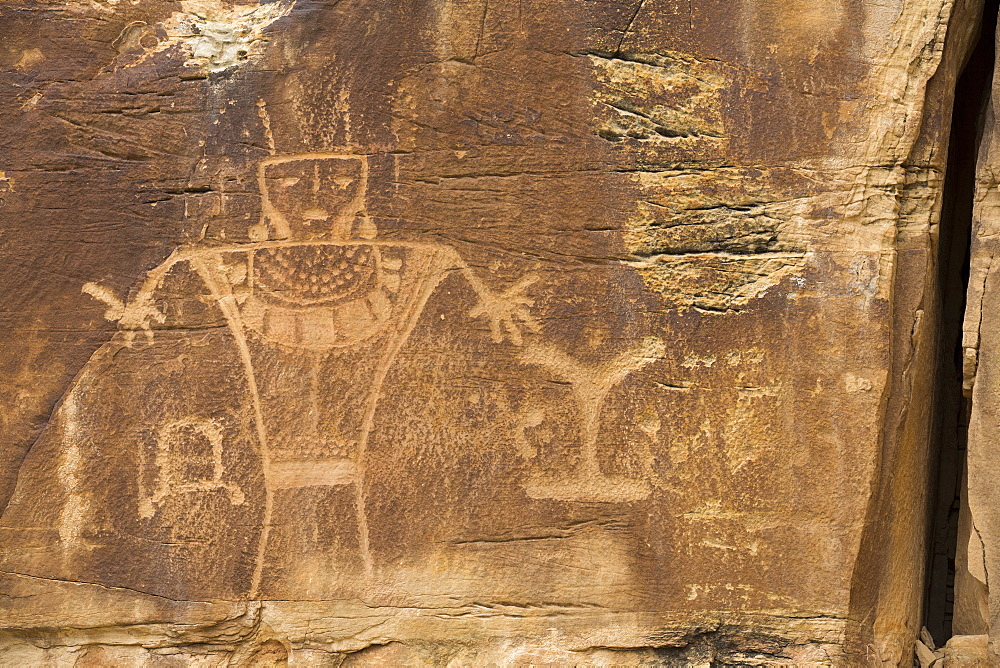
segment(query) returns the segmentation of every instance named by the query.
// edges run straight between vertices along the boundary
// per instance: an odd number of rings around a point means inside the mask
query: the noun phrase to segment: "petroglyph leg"
[[[265,505],[260,538],[258,544],[254,570],[251,579],[250,598],[258,597],[263,571],[263,566],[273,512],[274,498],[273,484],[270,477],[271,460],[258,387],[244,328],[235,299],[228,289],[228,285],[219,274],[218,268],[220,263],[216,257],[214,263],[210,262],[210,258],[198,257],[191,261],[193,267],[203,279],[223,312],[230,330],[235,338],[238,350],[243,364],[252,401],[256,434],[260,448],[260,454],[264,479]]]

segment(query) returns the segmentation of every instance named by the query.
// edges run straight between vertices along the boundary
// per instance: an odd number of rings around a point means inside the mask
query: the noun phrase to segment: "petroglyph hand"
[[[164,323],[166,318],[153,304],[149,295],[141,293],[132,303],[127,304],[120,300],[108,289],[90,281],[81,288],[83,292],[100,301],[105,303],[108,307],[104,314],[105,318],[110,321],[119,323],[120,329],[125,331],[125,340],[127,345],[131,346],[134,340],[135,334],[138,330],[142,329],[149,344],[153,342],[152,322]]]
[[[480,302],[468,312],[471,318],[488,317],[493,342],[501,343],[507,336],[514,345],[521,345],[523,340],[521,330],[522,325],[532,332],[539,332],[540,325],[527,309],[534,304],[534,299],[524,294],[525,290],[538,280],[538,276],[529,274],[501,293],[494,294],[483,286],[473,284]]]

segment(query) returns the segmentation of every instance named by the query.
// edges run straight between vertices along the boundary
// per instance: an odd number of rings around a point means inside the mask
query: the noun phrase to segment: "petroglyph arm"
[[[486,317],[489,323],[492,340],[498,344],[508,338],[515,345],[520,346],[523,342],[522,327],[537,333],[540,329],[540,325],[535,317],[530,313],[529,308],[534,305],[534,299],[525,294],[526,289],[538,281],[539,277],[534,274],[527,274],[505,290],[497,293],[489,289],[456,250],[450,249],[453,266],[457,267],[475,292],[479,301],[467,314],[473,318]]]
[[[82,286],[82,292],[108,305],[104,315],[107,320],[118,323],[120,330],[124,331],[126,344],[131,346],[137,331],[142,330],[148,343],[153,343],[153,323],[164,324],[166,317],[155,305],[153,301],[154,292],[161,284],[164,278],[178,262],[189,260],[193,252],[189,248],[179,248],[159,265],[148,273],[145,280],[131,301],[125,301],[116,297],[110,289],[93,282],[88,282]]]

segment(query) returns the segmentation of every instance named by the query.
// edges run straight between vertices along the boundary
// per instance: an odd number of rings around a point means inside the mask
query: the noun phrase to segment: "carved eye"
[[[332,178],[336,188],[343,189],[355,180],[351,177],[343,175],[338,175]]]
[[[279,185],[284,188],[287,188],[295,185],[301,180],[297,177],[285,177],[280,180]]]

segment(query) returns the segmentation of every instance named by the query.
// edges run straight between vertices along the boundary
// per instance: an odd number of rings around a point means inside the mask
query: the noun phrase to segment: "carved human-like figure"
[[[501,292],[490,291],[453,248],[442,244],[381,240],[367,209],[369,155],[348,152],[315,152],[264,158],[255,174],[261,195],[261,220],[250,229],[249,242],[181,246],[149,274],[127,302],[100,285],[86,284],[84,291],[109,305],[105,316],[119,322],[120,334],[97,354],[75,383],[42,446],[56,464],[50,524],[56,528],[52,540],[38,539],[50,555],[31,565],[14,565],[13,571],[128,587],[170,596],[324,597],[341,595],[371,579],[374,570],[366,511],[365,453],[386,375],[437,285],[452,272],[461,272],[478,298],[468,315],[488,319],[494,341],[521,343],[521,328],[537,329],[525,290],[535,279],[531,274]],[[161,566],[160,580],[147,564],[119,568],[107,563],[121,542],[134,544],[121,551]],[[37,509],[19,507],[16,496],[4,522],[8,526],[45,522]],[[99,470],[121,470],[112,482],[99,483]],[[131,392],[135,395],[134,411],[114,406]],[[218,572],[199,573],[195,564],[214,560]],[[317,574],[330,573],[328,580],[316,582]],[[205,534],[214,525],[221,535]]]

